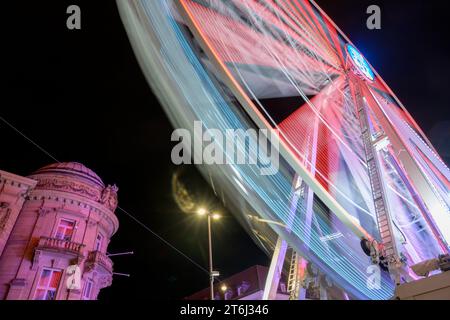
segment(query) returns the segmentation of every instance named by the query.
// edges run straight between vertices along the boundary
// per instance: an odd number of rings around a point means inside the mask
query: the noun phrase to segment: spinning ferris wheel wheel
[[[268,130],[274,134],[279,145],[280,169],[273,175],[261,176],[251,165],[201,166],[201,170],[225,201],[233,207],[243,225],[264,250],[283,255],[283,244],[292,249],[296,273],[306,262],[315,266],[327,279],[328,288],[331,283],[353,298],[385,299],[392,296],[394,284],[411,276],[410,266],[448,251],[450,240],[449,186],[450,172],[417,124],[393,93],[360,52],[313,0],[264,1],[248,0],[181,0],[177,1],[143,0],[118,3],[124,23],[143,71],[174,126],[193,130],[193,122],[200,120],[206,128],[215,128],[219,130],[255,128]],[[383,266],[379,286],[367,286],[367,269],[374,264]],[[361,242],[375,244],[375,257],[369,258],[361,248]],[[275,222],[262,225],[248,218],[255,215],[261,220]]]

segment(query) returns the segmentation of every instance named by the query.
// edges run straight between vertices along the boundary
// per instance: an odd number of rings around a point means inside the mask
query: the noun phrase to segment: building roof
[[[62,163],[57,163],[45,166],[36,171],[31,175],[48,174],[52,174],[65,175],[82,179],[92,183],[104,189],[105,185],[101,178],[93,171],[82,164],[77,162],[64,162]]]
[[[221,291],[221,285],[226,285],[230,294],[229,299],[238,300],[264,289],[269,268],[261,265],[256,265],[231,276],[214,284],[214,291],[216,294],[216,300],[223,299],[223,294]],[[210,299],[210,289],[206,288],[185,298],[185,300],[206,300]],[[278,290],[281,293],[285,293],[281,289],[281,284],[285,282],[285,277],[283,273]]]

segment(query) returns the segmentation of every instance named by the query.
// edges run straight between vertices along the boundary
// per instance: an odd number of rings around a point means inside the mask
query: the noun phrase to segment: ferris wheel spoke
[[[340,49],[340,45],[336,47],[336,43],[339,43],[339,41],[335,41],[333,38],[337,31],[329,22],[324,15],[320,13],[319,9],[313,4],[309,1],[302,1],[303,4],[310,17],[311,17],[317,30],[321,36],[321,37],[329,52],[337,55]],[[343,53],[340,57],[342,62]]]
[[[244,1],[237,2],[247,6],[247,12],[252,18],[258,11],[257,19],[254,19],[254,24],[250,27],[251,31],[258,30],[261,35],[272,35],[276,32],[280,37],[276,39],[279,44],[283,44],[283,49],[276,53],[280,56],[283,56],[284,51],[286,56],[293,57],[290,62],[290,65],[298,65],[299,61],[302,64],[298,70],[308,70],[308,64],[317,70],[319,66],[321,70],[329,70],[334,68],[335,71],[340,69],[337,58],[330,60],[333,56],[316,44],[314,34],[309,33],[304,30],[296,29],[294,25],[288,22],[289,15],[284,14],[280,8],[265,2],[265,10],[261,10],[262,5],[258,2],[248,0]],[[266,47],[271,49],[271,45],[269,42]]]
[[[260,18],[248,17],[245,23],[229,17],[233,14],[224,15],[212,8],[207,8],[196,2],[190,1],[182,1],[191,12],[196,24],[202,29],[209,45],[223,62],[230,68],[233,73],[238,75],[245,81],[246,75],[251,76],[257,74],[261,76],[267,74],[270,78],[270,73],[284,83],[284,90],[294,95],[305,84],[310,90],[318,92],[323,85],[324,81],[328,81],[335,77],[340,71],[316,55],[311,54],[315,48],[308,49],[307,44],[300,43],[298,48],[284,41],[280,41],[273,37],[271,30],[267,30],[267,24],[262,24]]]
[[[314,26],[310,24],[307,16],[299,14],[298,7],[291,1],[285,1],[287,0],[280,1],[278,0],[277,3],[282,12],[290,19],[294,22],[305,41],[312,43],[316,52],[325,57],[330,56],[333,60],[335,64],[338,63],[338,58],[336,54],[330,55],[327,44],[322,41],[322,38],[317,38],[317,31],[313,30]]]
[[[396,129],[399,131],[399,135],[403,138],[404,143],[408,146],[411,151],[418,149],[420,153],[418,156],[424,155],[428,160],[425,162],[430,162],[433,166],[445,179],[448,182],[450,178],[450,170],[439,156],[427,143],[423,138],[420,132],[413,122],[411,123],[405,109],[396,103],[393,96],[389,95],[387,96],[375,90],[371,90],[372,94],[377,98],[377,100],[394,124]]]
[[[379,77],[375,77],[377,78],[372,82],[368,84],[370,88],[377,90],[379,92],[381,92],[386,95],[391,95],[388,88],[381,82]]]

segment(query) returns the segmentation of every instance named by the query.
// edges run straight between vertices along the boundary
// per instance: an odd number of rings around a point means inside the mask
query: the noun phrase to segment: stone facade
[[[111,237],[118,230],[118,220],[114,213],[117,206],[117,186],[105,186],[101,179],[92,171],[79,163],[59,163],[42,168],[26,178],[11,175],[0,171],[0,203],[6,202],[12,209],[6,219],[8,227],[5,232],[0,228],[0,299],[47,299],[64,300],[95,299],[102,288],[111,285],[113,264],[106,252]],[[12,178],[22,181],[14,183],[15,188],[10,188]],[[1,210],[0,221],[4,215]]]
[[[36,181],[31,179],[26,178],[3,171],[0,170],[0,256],[1,256],[7,241],[19,214],[25,200],[29,193],[36,185]]]

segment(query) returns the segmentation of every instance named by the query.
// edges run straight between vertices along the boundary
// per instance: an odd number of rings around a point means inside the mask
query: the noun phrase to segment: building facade
[[[219,282],[216,282],[214,286],[215,300],[262,300],[267,275],[269,268],[264,266],[256,265],[247,269]],[[287,291],[286,282],[284,278],[279,284],[276,296],[276,300],[289,300],[289,294]],[[185,298],[187,300],[210,300],[210,288],[206,288]]]
[[[0,299],[15,300],[91,300],[96,299],[101,289],[112,284],[113,263],[106,253],[111,238],[118,228],[119,224],[114,212],[117,206],[117,187],[105,184],[93,171],[78,163],[71,162],[54,164],[42,168],[25,178],[0,170]]]

